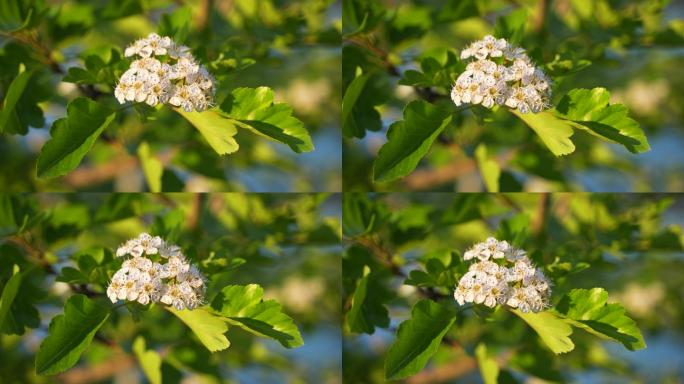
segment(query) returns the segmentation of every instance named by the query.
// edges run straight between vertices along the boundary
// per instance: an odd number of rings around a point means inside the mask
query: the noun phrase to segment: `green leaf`
[[[220,155],[230,154],[235,152],[240,148],[237,142],[234,138],[237,132],[235,121],[220,114],[217,109],[213,109],[200,112],[186,112],[179,108],[174,109],[198,129],[213,149]]]
[[[496,361],[491,357],[488,354],[486,345],[483,343],[479,343],[475,350],[475,354],[484,384],[498,384],[499,368]]]
[[[475,151],[475,155],[482,179],[488,192],[499,192],[499,179],[501,175],[501,170],[499,165],[495,158],[488,156],[487,148],[485,144],[482,143],[478,145]]]
[[[263,288],[255,284],[245,286],[231,285],[224,287],[213,301],[212,306],[217,314],[224,316],[227,321],[259,336],[275,339],[286,348],[295,348],[304,344],[299,331],[291,318],[282,312],[282,306],[274,300],[262,300],[263,294]]]
[[[536,113],[521,113],[516,110],[510,110],[537,133],[544,143],[554,155],[559,156],[566,155],[574,152],[575,147],[570,138],[574,132],[572,126],[568,122],[553,115],[551,112],[547,111]]]
[[[146,350],[146,344],[145,340],[142,336],[138,336],[133,343],[132,349],[138,360],[145,375],[151,384],[162,384],[162,377],[161,368],[162,362],[161,358],[157,352],[153,350]]]
[[[51,138],[43,147],[37,161],[37,173],[39,178],[49,178],[64,175],[77,167],[85,155],[91,148],[97,138],[116,116],[114,111],[90,99],[81,97],[74,100],[67,105],[67,117],[55,121],[51,129]]]
[[[456,319],[455,313],[448,308],[428,299],[424,299],[417,302],[412,309],[411,318],[401,323],[397,332],[397,338],[388,350],[385,365],[385,375],[387,379],[401,379],[421,371],[431,356],[437,351],[442,339],[451,327]]]
[[[343,32],[344,36],[348,37],[370,31],[381,21],[384,15],[385,11],[384,7],[376,0],[347,0],[342,2]]]
[[[0,2],[0,30],[5,31],[17,31],[22,29],[29,25],[33,14],[33,8],[26,9],[25,2],[17,0],[4,0]]]
[[[188,35],[192,18],[192,8],[189,6],[184,6],[176,9],[171,13],[166,13],[162,15],[159,24],[158,33],[162,36],[168,36],[177,41],[185,41]]]
[[[476,16],[480,14],[477,2],[477,0],[446,0],[441,6],[436,15],[437,20],[441,22],[452,22]]]
[[[165,308],[175,315],[191,329],[202,343],[209,351],[214,352],[228,348],[230,343],[224,334],[228,329],[226,323],[219,317],[209,312],[205,307],[188,310],[187,309],[179,311],[171,307]]]
[[[44,278],[42,269],[35,267],[25,267],[20,274],[15,274],[17,266],[25,257],[19,249],[9,244],[2,244],[0,248],[0,271],[5,271],[0,278],[6,278],[3,296],[0,300],[0,307],[9,306],[8,310],[3,309],[3,318],[0,323],[0,333],[21,335],[25,333],[25,328],[37,328],[40,324],[40,314],[34,305],[43,298],[44,293],[40,287],[40,285]],[[13,294],[15,284],[19,285]],[[14,294],[13,299],[9,299]]]
[[[504,16],[497,18],[495,26],[494,35],[498,38],[505,38],[510,43],[514,45],[518,45],[524,36],[526,23],[528,19],[527,14],[527,10],[523,7],[518,8],[520,9],[515,10]]]
[[[150,151],[150,148],[147,142],[144,142],[139,145],[137,153],[150,191],[156,193],[161,192],[161,185],[163,170],[163,166],[160,160],[153,155]]]
[[[373,210],[373,206],[364,193],[346,193],[343,197],[343,212],[342,219],[343,235],[353,237],[364,235],[372,231],[376,223],[378,217],[377,213]]]
[[[356,67],[354,78],[350,80],[345,90],[345,95],[343,101],[343,135],[350,138],[352,137],[363,138],[367,131],[377,131],[381,130],[383,126],[380,114],[376,107],[385,103],[390,96],[390,87],[388,76],[377,72],[358,75],[359,67]]]
[[[50,375],[65,371],[76,364],[82,352],[88,347],[97,331],[104,323],[109,316],[109,309],[100,305],[83,295],[73,295],[66,301],[63,314],[56,316],[49,325],[48,336],[44,339],[36,356],[36,374]]]
[[[404,72],[404,76],[398,84],[422,87],[442,87],[449,90],[453,85],[456,79],[456,74],[463,72],[465,69],[465,64],[459,60],[457,54],[451,50],[437,50],[429,56],[423,57],[420,62],[420,71],[410,70]]]
[[[523,313],[517,310],[511,311],[524,320],[529,326],[533,328],[548,347],[556,354],[566,353],[574,349],[574,344],[569,337],[572,333],[572,327],[554,313],[547,311],[535,313],[531,312]]]
[[[365,128],[358,125],[354,114],[352,113],[359,98],[362,94],[365,86],[370,77],[370,74],[362,74],[358,76],[350,83],[345,92],[342,103],[342,121],[344,134],[348,137],[363,137],[365,134]]]
[[[556,307],[556,311],[571,324],[602,338],[616,341],[621,343],[628,349],[632,351],[647,348],[643,337],[634,320],[627,316],[623,307],[619,304],[612,303],[608,304],[608,292],[601,288],[591,289],[574,289],[564,296]]]
[[[373,334],[376,326],[384,328],[388,327],[390,322],[388,310],[382,303],[388,298],[385,294],[384,289],[374,277],[370,274],[370,270],[366,265],[364,268],[364,277],[360,279],[352,300],[352,305],[346,316],[347,323],[352,332]]]
[[[19,133],[23,134],[27,133],[27,126],[21,122],[19,117],[15,108],[21,97],[34,71],[23,71],[23,65],[20,65],[20,72],[18,76],[13,79],[8,88],[3,103],[3,108],[0,112],[0,133]]]
[[[18,266],[14,265],[14,272],[10,279],[6,283],[2,292],[2,296],[0,296],[0,327],[4,322],[6,317],[12,305],[21,284],[22,275],[19,271]]]
[[[621,104],[609,104],[610,94],[605,88],[594,88],[590,89],[574,89],[562,98],[558,105],[557,109],[561,117],[572,121],[571,124],[578,128],[583,129],[596,136],[609,141],[622,144],[632,153],[641,153],[651,150],[644,132],[638,122],[628,117],[628,108]]]
[[[143,13],[144,10],[142,5],[139,0],[123,0],[115,2],[108,2],[106,6],[102,10],[101,17],[105,19],[110,20],[121,18],[129,16],[136,14]]]
[[[61,81],[74,83],[79,84],[96,84],[98,81],[96,75],[85,69],[77,67],[72,67],[68,69],[67,74]]]
[[[451,118],[448,112],[422,100],[417,100],[409,103],[403,111],[404,120],[393,123],[389,128],[387,135],[388,141],[380,149],[374,164],[374,181],[391,181],[405,176],[412,172],[421,160],[427,153],[433,142],[450,122]]]
[[[298,153],[307,152],[314,149],[311,138],[303,123],[292,115],[292,108],[285,103],[273,103],[273,91],[267,87],[257,88],[238,88],[232,91],[230,96],[221,104],[222,115],[236,120],[240,126],[260,135],[288,145],[294,151]]]
[[[61,269],[60,274],[56,279],[56,281],[79,284],[85,284],[89,283],[88,277],[83,273],[77,269],[72,267],[65,267]]]

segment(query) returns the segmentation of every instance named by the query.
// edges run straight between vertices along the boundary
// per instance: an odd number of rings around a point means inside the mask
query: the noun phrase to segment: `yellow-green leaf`
[[[162,377],[161,368],[162,362],[161,358],[157,352],[153,350],[146,350],[146,344],[145,340],[142,336],[138,336],[135,340],[132,347],[133,352],[134,352],[145,375],[151,384],[162,384]]]
[[[137,153],[149,188],[151,192],[161,192],[163,168],[161,161],[153,155],[147,142],[144,142],[139,145]]]
[[[167,309],[187,325],[195,334],[202,343],[209,351],[213,352],[225,349],[229,347],[230,343],[224,334],[228,329],[227,324],[219,317],[211,313],[204,307],[191,310],[177,310],[172,307],[167,307]]]
[[[198,129],[213,149],[220,155],[230,154],[235,152],[240,148],[237,142],[234,138],[237,132],[236,124],[234,120],[223,116],[214,109],[208,110],[201,112],[186,112],[180,108],[174,109],[194,126]]]
[[[525,122],[528,126],[534,130],[544,143],[554,155],[559,156],[570,154],[575,151],[575,146],[570,138],[574,132],[572,125],[566,121],[558,118],[552,112],[547,111],[536,113],[521,113],[515,109],[510,111]]]
[[[535,313],[532,312],[524,313],[518,310],[511,311],[524,320],[529,326],[533,328],[548,347],[556,354],[565,353],[574,349],[574,344],[569,337],[572,333],[572,327],[563,320],[553,313],[547,311]]]

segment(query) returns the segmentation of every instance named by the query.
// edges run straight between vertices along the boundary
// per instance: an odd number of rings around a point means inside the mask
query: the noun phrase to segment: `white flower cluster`
[[[115,91],[115,97],[122,104],[128,101],[145,102],[151,106],[167,103],[180,108],[187,112],[205,110],[213,104],[214,91],[214,79],[203,66],[199,65],[186,46],[178,45],[169,38],[152,33],[146,38],[138,40],[126,49],[124,53],[126,57],[137,55],[141,57],[132,62],[130,67],[121,77]]]
[[[484,39],[473,43],[461,52],[461,59],[473,58],[477,59],[467,64],[466,71],[460,74],[451,92],[451,97],[454,103],[458,106],[465,103],[480,104],[488,108],[498,105],[505,105],[524,113],[532,112],[536,113],[548,108],[551,95],[550,80],[540,68],[535,67],[523,49],[512,46],[504,39],[497,39],[492,36],[488,35]]]
[[[525,251],[514,247],[505,241],[500,241],[490,237],[484,242],[476,244],[464,254],[464,260],[476,259],[478,261],[471,265],[468,272],[461,278],[454,293],[455,300],[461,305],[467,302],[472,302],[492,307],[499,305],[507,305],[512,308],[516,308],[523,312],[539,312],[548,307],[551,293],[550,288],[551,284],[543,272],[535,267],[527,256]]]
[[[172,306],[179,311],[185,308],[193,309],[202,304],[206,288],[204,278],[197,268],[188,262],[178,246],[166,243],[160,237],[142,233],[136,238],[130,240],[118,248],[116,253],[117,257],[134,256],[123,262],[122,266],[114,275],[107,289],[107,295],[112,302],[119,300],[137,301],[141,304],[146,305],[151,302],[160,302]],[[166,260],[166,264],[161,264],[150,259],[151,255],[158,255],[158,261]]]

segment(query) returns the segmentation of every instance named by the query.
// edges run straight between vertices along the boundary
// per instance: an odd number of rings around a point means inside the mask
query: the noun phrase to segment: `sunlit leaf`
[[[282,306],[274,300],[263,300],[263,288],[255,284],[245,286],[231,285],[224,287],[213,301],[212,306],[216,313],[224,316],[225,320],[250,332],[260,336],[273,338],[286,348],[295,348],[304,344],[299,331],[291,318],[282,311]]]
[[[535,330],[545,344],[556,354],[566,353],[574,349],[575,345],[569,337],[572,333],[572,327],[566,323],[563,319],[551,312],[547,311],[535,313],[531,312],[525,313],[517,310],[513,310],[514,313],[526,322],[529,326]]]
[[[558,314],[566,319],[570,324],[583,329],[597,336],[622,343],[626,348],[632,351],[647,348],[643,337],[634,320],[627,316],[622,305],[615,303],[607,303],[608,297],[608,292],[601,288],[591,289],[574,289],[562,298],[556,307]]]
[[[628,117],[628,108],[621,104],[609,104],[610,94],[605,88],[594,88],[590,89],[574,89],[564,96],[558,104],[557,109],[562,118],[570,120],[575,127],[585,130],[600,138],[621,144],[631,152],[636,153],[647,152],[650,148],[647,139],[638,122]]]
[[[146,344],[145,340],[142,336],[138,336],[133,343],[132,349],[136,356],[145,375],[151,384],[162,384],[162,375],[161,368],[162,362],[161,358],[157,352],[153,350],[146,350]]]
[[[293,111],[289,105],[282,103],[274,103],[272,90],[266,86],[256,88],[238,88],[232,91],[230,95],[221,105],[220,109],[223,116],[231,118],[238,122],[240,127],[248,129],[253,132],[289,146],[292,150],[298,153],[310,151],[314,149],[310,135],[302,122],[292,115]]]
[[[211,313],[205,308],[196,308],[192,310],[185,309],[180,311],[168,306],[167,309],[181,320],[190,328],[200,341],[209,351],[214,352],[228,348],[230,343],[224,334],[228,329],[227,324],[218,316]]]

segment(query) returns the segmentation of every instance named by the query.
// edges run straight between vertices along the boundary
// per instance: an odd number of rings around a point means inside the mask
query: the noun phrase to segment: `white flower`
[[[121,77],[115,89],[114,94],[118,102],[122,104],[127,101],[144,102],[151,106],[162,104],[168,104],[179,107],[188,112],[195,111],[202,111],[212,106],[215,89],[215,80],[204,67],[199,65],[186,46],[178,45],[168,37],[163,37],[153,33],[146,38],[135,41],[132,45],[126,48],[124,56],[141,56],[133,61],[130,67]]]
[[[507,305],[512,308],[516,308],[524,312],[532,311],[537,312],[544,310],[549,304],[551,283],[541,270],[537,269],[526,255],[525,251],[512,246],[507,242],[490,237],[483,242],[474,245],[464,253],[464,260],[475,260],[476,262],[470,265],[468,271],[460,279],[454,293],[455,300],[461,305],[469,302],[479,304],[492,308],[498,305]]]
[[[179,310],[186,309],[193,309],[202,304],[206,288],[204,277],[197,267],[191,265],[185,258],[177,245],[167,243],[158,236],[152,236],[144,232],[136,238],[129,240],[117,249],[117,256],[122,257],[129,254],[134,257],[125,260],[120,269],[115,272],[106,291],[107,297],[113,302],[120,300],[136,301],[142,305],[146,305],[153,302],[159,302],[170,305]],[[160,254],[161,260],[168,260],[165,264],[158,263],[144,256]]]
[[[498,39],[488,35],[481,40],[474,42],[461,52],[461,59],[465,60],[472,57],[477,59],[468,63],[464,72],[460,74],[451,91],[450,95],[455,105],[459,106],[465,103],[480,104],[488,108],[499,105],[517,109],[522,113],[536,113],[548,108],[551,95],[550,80],[541,69],[536,67],[525,53],[524,49],[510,46],[505,39]]]

